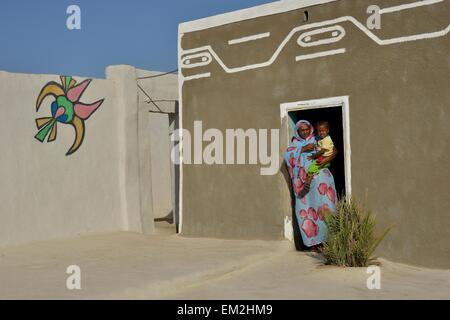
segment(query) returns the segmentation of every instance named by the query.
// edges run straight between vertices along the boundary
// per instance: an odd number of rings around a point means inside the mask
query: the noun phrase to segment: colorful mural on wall
[[[83,143],[85,132],[85,121],[103,104],[104,98],[92,104],[85,104],[80,102],[81,97],[93,79],[88,79],[77,85],[77,81],[70,76],[61,76],[61,85],[53,81],[46,84],[41,91],[37,99],[36,106],[36,112],[38,112],[45,98],[52,95],[56,100],[51,104],[51,117],[40,118],[36,119],[36,124],[39,131],[35,137],[39,141],[43,143],[48,135],[48,142],[52,142],[56,140],[57,134],[57,123],[67,124],[73,126],[75,130],[75,139],[73,144],[66,154],[67,157],[77,151]]]

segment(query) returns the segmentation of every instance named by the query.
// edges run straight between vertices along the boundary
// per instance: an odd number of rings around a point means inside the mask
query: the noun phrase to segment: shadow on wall
[[[171,154],[170,155],[169,162],[170,160],[171,178],[172,206],[172,210],[165,217],[157,218],[153,220],[158,223],[164,222],[171,225],[174,224],[176,229],[176,233],[179,233],[179,227],[180,223],[179,218],[179,195],[180,171],[180,166],[172,161]],[[169,121],[169,135],[171,136],[179,127],[179,104],[177,100],[175,103],[175,113],[168,113]],[[171,153],[178,145],[180,143],[171,141],[170,146]]]

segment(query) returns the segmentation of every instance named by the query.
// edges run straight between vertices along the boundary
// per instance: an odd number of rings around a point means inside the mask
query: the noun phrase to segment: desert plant
[[[379,237],[375,236],[375,218],[370,210],[366,210],[353,199],[343,197],[338,201],[335,213],[325,212],[325,219],[328,229],[328,238],[321,251],[326,260],[326,264],[349,267],[364,267],[368,266],[375,250],[388,233],[391,228],[386,229]]]

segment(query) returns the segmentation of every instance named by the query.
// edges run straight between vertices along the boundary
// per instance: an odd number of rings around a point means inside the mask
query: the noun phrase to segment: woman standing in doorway
[[[304,247],[310,248],[318,245],[327,240],[327,228],[323,218],[326,211],[335,212],[337,199],[334,179],[329,169],[323,167],[336,157],[336,149],[333,155],[318,163],[321,167],[318,174],[310,177],[307,173],[309,168],[312,163],[310,156],[314,152],[316,143],[313,126],[307,120],[300,120],[296,126],[298,131],[295,134],[291,144],[287,150],[284,157],[290,176],[295,198],[295,215],[300,232]]]

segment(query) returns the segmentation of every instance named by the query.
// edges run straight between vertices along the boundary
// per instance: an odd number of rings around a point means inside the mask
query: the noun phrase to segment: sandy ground
[[[430,270],[407,266],[381,260],[381,290],[368,290],[366,283],[369,276],[366,269],[349,269],[324,266],[319,255],[296,252],[288,241],[243,241],[183,238],[173,234],[171,228],[160,229],[157,235],[148,236],[131,233],[115,233],[33,243],[19,246],[0,248],[0,299],[203,299],[415,299],[450,299],[450,270]],[[68,290],[66,286],[66,268],[71,265],[78,265],[81,269],[81,290]]]

